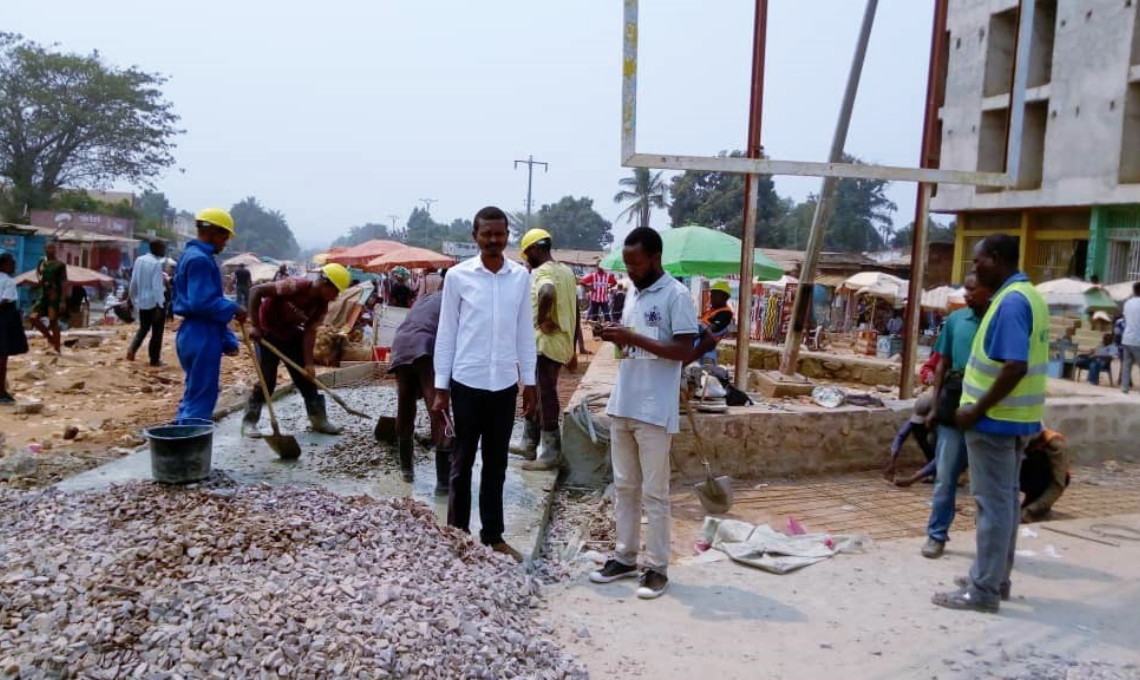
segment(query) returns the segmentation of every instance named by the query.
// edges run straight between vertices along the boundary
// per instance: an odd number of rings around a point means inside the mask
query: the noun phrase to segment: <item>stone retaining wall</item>
[[[885,385],[895,387],[899,384],[900,366],[890,361],[868,357],[840,356],[824,353],[802,351],[799,356],[798,372],[808,378],[861,384],[869,386]],[[749,356],[749,367],[754,370],[778,370],[784,349],[778,346],[753,344]],[[734,367],[736,351],[735,344],[722,342],[718,350],[720,364]]]
[[[831,410],[788,401],[733,408],[726,414],[694,414],[706,454],[715,472],[745,479],[805,475],[875,469],[885,465],[894,435],[911,414],[912,401],[886,401],[886,408],[843,407]],[[1066,435],[1073,464],[1088,464],[1110,459],[1140,460],[1140,401],[1106,390],[1078,394],[1070,381],[1050,381],[1050,395],[1046,405],[1046,423]],[[682,412],[681,432],[673,438],[672,454],[675,467],[684,478],[695,478],[704,474],[692,429]],[[617,363],[609,352],[600,350],[571,402],[576,404],[582,394],[607,395],[616,375]],[[916,444],[908,441],[900,460],[906,465],[919,465],[923,460]],[[608,428],[602,399],[595,399],[598,427]],[[604,453],[590,453],[592,463],[605,464]]]

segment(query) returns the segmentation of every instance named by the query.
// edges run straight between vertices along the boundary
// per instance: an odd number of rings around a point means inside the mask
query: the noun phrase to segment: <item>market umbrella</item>
[[[739,274],[742,242],[729,234],[698,226],[687,226],[662,232],[663,245],[662,266],[667,272],[675,276],[694,276],[715,277]],[[783,268],[757,249],[754,253],[753,275],[763,280],[776,280],[784,275]],[[603,258],[600,264],[602,268],[611,271],[625,271],[620,248],[616,248]]]
[[[414,269],[433,269],[452,266],[455,262],[454,258],[427,249],[409,246],[379,256],[360,267],[367,272],[380,272],[387,271],[397,266],[401,266]]]
[[[394,250],[405,248],[404,244],[390,240],[374,239],[355,246],[350,247],[338,253],[332,253],[326,258],[326,262],[338,263],[347,266],[359,267],[365,265],[369,262]]]
[[[268,282],[273,280],[279,270],[279,266],[269,263],[260,263],[249,268],[252,283],[257,283]]]
[[[74,285],[89,286],[114,285],[114,278],[89,269],[73,265],[66,265],[67,283]],[[40,282],[36,270],[32,269],[14,278],[16,285],[39,286]]]
[[[1073,277],[1044,282],[1034,287],[1042,295],[1050,309],[1062,309],[1080,312],[1099,309],[1115,310],[1119,307],[1117,303],[1104,288]]]
[[[225,270],[232,270],[243,264],[248,268],[261,264],[262,262],[261,258],[254,254],[249,252],[236,255],[222,262],[221,267]]]
[[[863,271],[848,278],[839,286],[838,291],[858,291],[865,288],[884,291],[892,291],[896,289],[906,289],[908,285],[907,280],[886,273],[875,271]]]
[[[921,308],[944,312],[948,312],[966,306],[964,289],[947,286],[941,286],[923,292],[921,300]]]
[[[1122,282],[1103,287],[1104,289],[1115,301],[1122,303],[1133,296],[1133,292],[1134,282]]]

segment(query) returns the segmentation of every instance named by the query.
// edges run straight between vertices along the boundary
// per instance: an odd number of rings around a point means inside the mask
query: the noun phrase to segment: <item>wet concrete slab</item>
[[[446,523],[447,498],[435,496],[435,454],[416,443],[414,483],[405,483],[400,476],[395,446],[375,442],[372,435],[374,420],[365,420],[347,414],[329,400],[328,411],[331,422],[346,429],[340,437],[308,433],[308,421],[299,394],[293,393],[275,403],[281,433],[295,435],[303,450],[300,460],[281,461],[263,440],[240,437],[241,411],[224,417],[217,423],[213,439],[212,466],[242,483],[278,485],[317,485],[341,495],[367,495],[375,497],[412,497],[432,507],[440,523]],[[556,477],[554,472],[522,472],[520,459],[511,455],[504,487],[505,539],[528,556],[536,544],[543,514]],[[68,491],[99,489],[131,481],[151,479],[150,450],[144,446],[127,456],[60,482],[56,487]],[[389,385],[372,384],[336,390],[353,408],[375,415],[395,415],[395,388]],[[480,526],[478,502],[482,464],[477,460],[473,473],[471,532],[477,536]],[[421,401],[417,421],[417,432],[428,433],[428,420]],[[261,432],[270,433],[268,414],[262,412]],[[522,426],[516,423],[516,437]]]

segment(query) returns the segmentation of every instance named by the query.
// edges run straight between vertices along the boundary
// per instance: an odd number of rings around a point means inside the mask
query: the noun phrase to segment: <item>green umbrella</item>
[[[737,238],[725,233],[699,226],[687,226],[662,232],[664,247],[662,258],[663,269],[674,276],[693,276],[698,275],[711,278],[729,275],[739,274],[742,242]],[[783,269],[757,249],[754,253],[753,275],[763,280],[775,280],[784,275]],[[603,269],[614,271],[625,271],[620,248],[616,248],[603,258],[600,264]]]

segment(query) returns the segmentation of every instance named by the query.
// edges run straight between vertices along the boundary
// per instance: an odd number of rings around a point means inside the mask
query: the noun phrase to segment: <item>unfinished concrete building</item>
[[[940,184],[931,205],[934,211],[956,215],[958,226],[952,277],[958,283],[969,269],[973,246],[988,234],[1003,233],[1021,236],[1023,269],[1035,283],[1065,276],[1098,277],[1105,283],[1140,279],[1140,0],[1021,0],[1034,3],[1024,126],[1022,132],[1020,186],[1008,189]],[[1001,172],[1004,168],[1011,85],[1016,50],[1019,0],[951,0],[948,13],[944,87],[940,111],[941,167]]]

